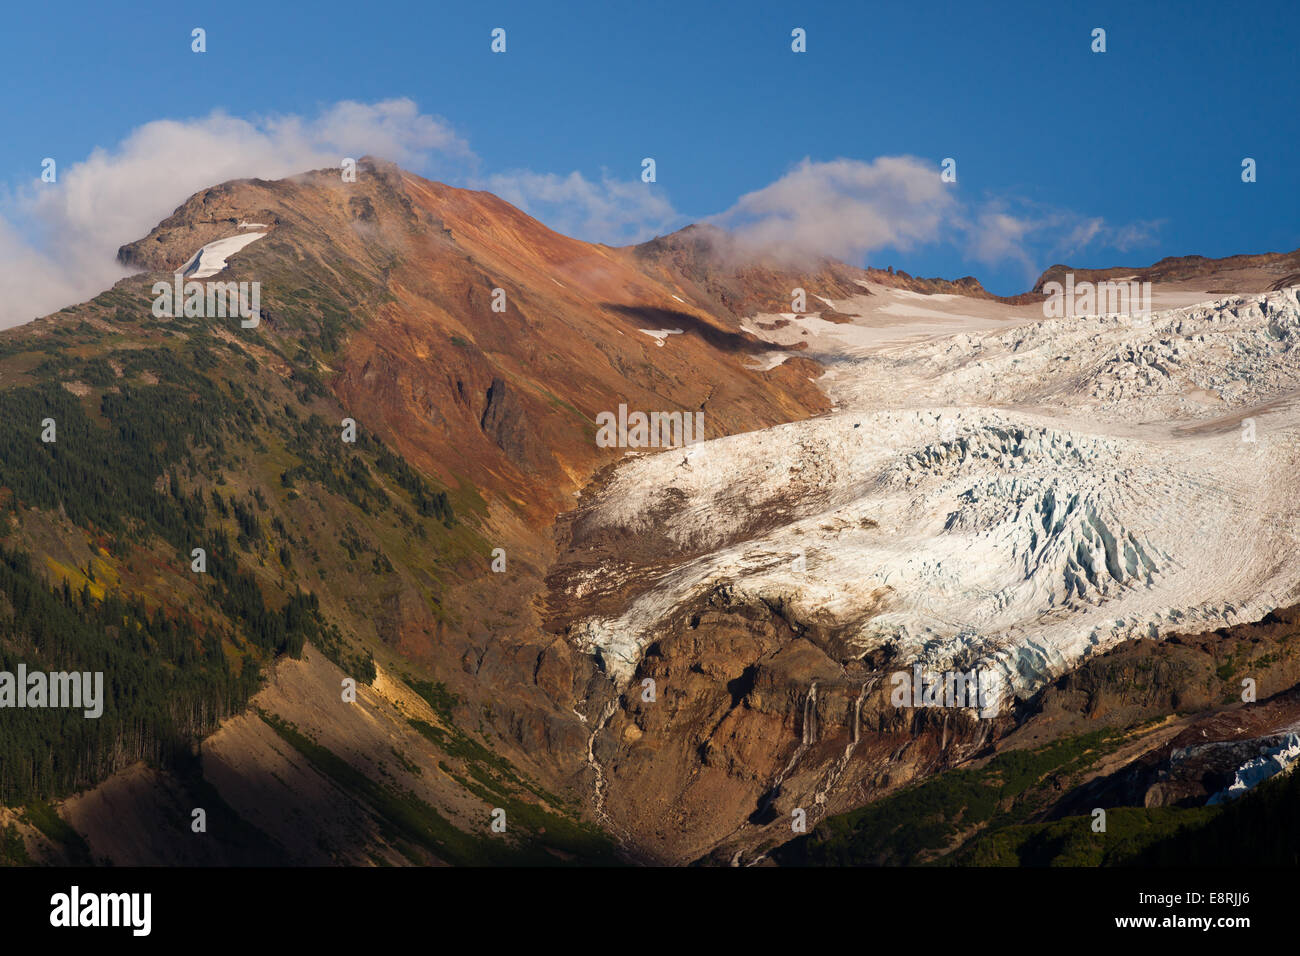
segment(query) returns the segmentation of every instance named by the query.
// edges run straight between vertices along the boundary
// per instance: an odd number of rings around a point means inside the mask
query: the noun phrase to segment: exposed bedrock
[[[740,862],[791,837],[794,810],[803,809],[809,827],[829,813],[840,812],[977,753],[1015,721],[1007,712],[994,719],[980,718],[974,710],[951,707],[896,707],[891,701],[891,674],[899,669],[882,654],[873,660],[842,663],[827,653],[816,637],[802,634],[774,609],[731,604],[724,592],[713,595],[653,640],[592,747],[604,779],[603,808],[617,831],[633,835],[638,851],[660,862],[687,862],[707,855],[716,862]]]

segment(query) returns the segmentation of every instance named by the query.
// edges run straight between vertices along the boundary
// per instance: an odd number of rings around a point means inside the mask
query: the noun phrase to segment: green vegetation
[[[107,426],[87,415],[80,400],[56,385],[0,391],[0,461],[5,462],[4,483],[13,492],[12,509],[22,505],[55,511],[61,507],[73,522],[89,531],[116,535],[153,533],[181,548],[204,523],[207,511],[200,495],[185,496],[173,482],[169,494],[156,494],[154,484],[158,476],[171,474],[194,447],[223,448],[219,427],[224,404],[219,398],[208,402],[174,386],[158,386],[152,389],[123,388],[103,395],[99,410]],[[41,442],[42,423],[46,418],[56,421],[56,442]],[[237,419],[239,410],[224,409]]]
[[[466,761],[470,768],[470,773],[487,786],[497,788],[496,793],[522,792],[526,790],[553,806],[562,806],[563,802],[543,789],[521,777],[511,763],[456,727],[450,707],[455,705],[456,697],[447,693],[443,685],[407,681],[436,710],[449,730],[415,718],[407,719],[411,726],[436,745],[446,755]]]
[[[1118,741],[1116,732],[1104,730],[1055,742],[1037,750],[1011,750],[998,755],[978,769],[953,769],[849,813],[826,819],[806,836],[792,841],[774,854],[782,863],[821,865],[910,865],[925,862],[951,848],[964,834],[975,829],[995,829],[1019,822],[1049,805],[1051,797],[1042,789],[1052,789],[1051,779],[1065,777],[1089,763]]]
[[[1300,863],[1300,774],[1293,773],[1267,781],[1228,805],[1209,807],[1114,808],[1107,810],[1105,834],[1091,832],[1091,817],[1073,817],[1042,823],[1010,827],[974,840],[953,862],[1005,866],[1263,866],[1294,867]]]
[[[455,707],[459,706],[460,700],[456,695],[450,692],[442,682],[421,681],[406,676],[405,683],[426,701],[434,711],[448,721],[452,721],[453,712]]]
[[[0,866],[29,866],[34,863],[26,851],[23,841],[16,825],[10,822],[0,833]]]
[[[1151,808],[1114,807],[1106,810],[1106,832],[1094,832],[1092,816],[1075,816],[1042,823],[1011,826],[978,837],[949,861],[957,865],[1004,866],[1097,866],[1126,864],[1156,844],[1186,831],[1199,829],[1217,813],[1213,808],[1182,809],[1169,807]]]
[[[220,846],[224,852],[233,856],[233,861],[241,865],[282,865],[286,858],[285,849],[275,840],[240,816],[237,811],[226,802],[219,792],[204,776],[201,756],[191,753],[178,757],[169,769],[174,779],[183,789],[184,796],[181,802],[183,806],[202,807],[206,812],[207,833],[219,834]],[[173,822],[182,834],[191,834],[192,817],[179,815]]]
[[[368,650],[363,654],[351,652],[337,626],[328,622],[322,622],[320,627],[311,640],[313,645],[322,651],[325,656],[347,675],[364,684],[373,684],[377,674],[373,655]]]
[[[1158,841],[1154,841],[1121,862],[1142,866],[1177,866],[1196,865],[1297,867],[1300,861],[1300,774],[1294,771],[1264,782],[1245,795],[1222,807],[1178,811],[1184,824]]]
[[[247,449],[267,451],[266,438],[273,436],[303,462],[289,469],[302,483],[315,482],[322,493],[336,493],[367,515],[397,506],[393,492],[410,501],[409,508],[449,529],[457,523],[447,496],[364,430],[350,446],[318,415],[267,413],[268,391],[257,378],[217,383],[204,372],[219,367],[224,346],[203,322],[170,322],[187,328],[184,340],[170,334],[156,346],[103,350],[111,337],[85,323],[53,330],[79,341],[50,347],[41,374],[56,381],[0,389],[0,504],[17,530],[29,509],[67,520],[82,531],[84,543],[106,556],[103,585],[97,560],[80,569],[50,566],[87,582],[79,589],[58,580],[52,588],[20,549],[0,550],[0,667],[105,672],[104,717],[92,721],[66,710],[10,711],[0,729],[0,803],[51,798],[97,781],[133,759],[167,763],[227,714],[240,710],[258,686],[258,668],[277,654],[299,655],[308,639],[348,673],[367,683],[376,676],[372,656],[352,650],[337,625],[324,619],[316,596],[281,582],[282,598],[269,604],[258,568],[274,560],[292,582],[295,551],[285,523],[256,483],[244,495],[217,491],[228,475],[248,473]],[[118,594],[117,556],[143,554],[149,564],[163,557],[201,593],[198,605],[160,607],[156,596]],[[394,564],[378,546],[371,546],[365,566],[376,575],[391,574]],[[189,560],[195,546],[207,551],[207,574],[190,576]],[[95,301],[104,308],[139,307],[116,294]],[[76,396],[58,382],[88,383],[91,393]],[[46,418],[55,422],[56,441],[40,440]],[[395,512],[410,527],[411,515],[400,505]]]
[[[79,709],[6,709],[0,729],[0,804],[13,805],[38,797],[52,798],[96,781],[134,760],[145,759],[163,763],[188,750],[191,739],[213,730],[221,717],[239,710],[259,685],[255,667],[232,669],[221,643],[237,637],[155,609],[152,613],[138,597],[128,599],[110,590],[101,602],[91,599],[88,585],[77,596],[66,581],[52,589],[33,569],[29,556],[0,547],[0,670],[14,672],[20,662],[30,670],[100,672],[104,674],[103,716],[88,720]],[[218,559],[212,587],[212,600],[235,620],[245,621],[252,650],[269,653],[300,653],[304,640],[320,631],[314,595],[294,595],[279,612],[266,609],[253,577]]]
[[[40,801],[34,801],[26,806],[23,812],[22,819],[34,827],[63,851],[72,865],[89,865],[93,862],[89,847],[82,836],[61,818],[50,804]]]
[[[305,264],[284,248],[283,262],[270,257],[262,285],[269,323],[234,340],[210,320],[180,316],[156,322],[143,292],[120,286],[49,321],[0,337],[0,670],[103,672],[103,716],[93,720],[70,708],[6,710],[0,724],[0,805],[27,806],[30,821],[80,860],[75,838],[47,802],[90,786],[138,759],[168,770],[209,812],[210,826],[270,863],[285,852],[229,811],[194,768],[193,743],[243,708],[260,686],[262,669],[279,655],[298,656],[308,640],[348,675],[372,683],[377,667],[366,642],[373,626],[390,627],[374,609],[401,589],[414,589],[443,621],[442,587],[456,565],[482,550],[471,525],[487,506],[467,481],[450,490],[427,478],[362,426],[353,444],[340,441],[342,411],[328,388],[329,362],[369,307],[386,296],[379,284],[333,259]],[[450,694],[446,721],[438,722],[465,763],[456,765],[479,794],[498,793],[512,816],[508,836],[466,836],[417,798],[364,781],[301,733],[291,741],[341,785],[375,809],[403,855],[418,861],[555,863],[557,853],[605,853],[604,839],[534,805],[533,797],[560,806],[477,741],[452,730]],[[26,861],[17,828],[0,829],[0,864]],[[194,548],[206,550],[206,573],[190,572]],[[41,441],[45,419],[54,419],[57,441]],[[408,774],[420,767],[394,752]]]
[[[389,747],[392,753],[404,770],[414,775],[423,775],[423,770],[419,765],[412,762],[401,752],[394,747]]]
[[[1271,779],[1230,804],[1212,807],[1107,807],[1104,832],[1094,832],[1092,815],[1042,819],[1069,789],[1065,784],[1121,740],[1115,731],[1105,730],[1078,737],[1062,739],[1035,751],[1005,751],[978,769],[954,769],[852,812],[824,820],[811,833],[775,850],[772,857],[787,865],[1162,866],[1296,866],[1300,859],[1300,772]]]
[[[454,827],[425,802],[408,793],[399,793],[370,779],[347,762],[299,731],[297,727],[275,715],[259,711],[259,715],[278,735],[306,757],[313,767],[355,798],[370,806],[380,820],[381,835],[395,845],[405,842],[424,849],[446,862],[466,864],[480,860],[486,848],[480,839],[474,838]]]
[[[340,441],[340,430],[317,415],[310,415],[287,434],[287,447],[302,462],[281,474],[281,483],[287,488],[296,488],[300,481],[310,480],[350,502],[365,514],[379,513],[391,507],[393,502],[380,485],[359,451],[373,458],[377,472],[409,495],[418,515],[433,517],[450,529],[456,521],[446,491],[437,491],[403,459],[393,453],[378,439],[359,427],[355,444],[351,445]]]
[[[271,294],[278,294],[276,300],[286,303],[279,317],[290,328],[300,333],[299,342],[304,351],[314,348],[326,357],[337,352],[349,330],[356,327],[356,321],[337,304],[341,290],[322,291],[319,287],[298,287],[281,292],[272,282]]]

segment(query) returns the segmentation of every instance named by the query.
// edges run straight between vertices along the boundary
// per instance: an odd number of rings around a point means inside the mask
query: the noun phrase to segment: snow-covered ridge
[[[1300,300],[1289,290],[1136,316],[1055,320],[890,349],[845,362],[833,375],[841,410],[821,418],[699,443],[686,450],[639,458],[623,464],[582,518],[590,530],[656,536],[679,547],[682,556],[656,585],[614,617],[589,618],[577,628],[580,645],[600,652],[613,676],[625,681],[656,631],[703,597],[722,588],[733,601],[778,604],[792,617],[839,635],[843,660],[888,643],[935,668],[973,659],[999,670],[1020,692],[1028,692],[1089,654],[1125,639],[1250,620],[1300,597],[1300,505],[1294,491],[1300,455],[1300,411],[1287,394],[1300,385]]]
[[[1052,406],[1076,412],[1088,408],[1123,416],[1126,406],[1142,405],[1143,418],[1194,419],[1237,406],[1259,402],[1300,385],[1300,301],[1295,288],[1261,295],[1237,296],[1140,317],[1112,315],[1045,320],[996,333],[980,335],[958,334],[918,346],[887,350],[863,359],[833,376],[842,401],[853,406],[897,404],[900,392],[912,403],[1028,404]]]

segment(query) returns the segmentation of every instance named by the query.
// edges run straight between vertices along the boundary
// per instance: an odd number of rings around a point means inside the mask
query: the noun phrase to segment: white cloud
[[[817,163],[807,158],[775,182],[746,196],[711,221],[732,231],[741,240],[796,262],[826,256],[860,264],[880,250],[906,251],[921,245],[950,245],[965,259],[992,267],[1019,265],[1031,280],[1047,265],[1044,256],[1069,256],[1096,245],[1124,250],[1149,242],[1157,223],[1137,223],[1117,228],[1096,217],[1085,217],[1071,211],[1004,199],[976,201],[964,198],[956,185],[943,182],[936,163],[909,156],[893,156],[867,161],[843,159]]]
[[[215,112],[199,119],[153,121],[135,130],[114,149],[96,148],[85,160],[59,166],[57,183],[34,182],[0,199],[0,326],[12,326],[93,296],[127,274],[114,260],[120,245],[143,236],[194,192],[228,180],[247,177],[278,178],[372,153],[420,170],[436,157],[456,167],[475,162],[468,146],[443,119],[422,113],[409,98],[369,103],[339,102],[314,117],[282,116],[248,120]]]
[[[520,169],[481,177],[470,145],[442,118],[422,113],[409,98],[372,103],[339,102],[310,117],[292,115],[245,119],[216,112],[197,119],[151,121],[111,149],[96,148],[85,160],[60,166],[57,184],[31,183],[0,197],[0,327],[17,324],[95,295],[126,274],[114,259],[120,245],[143,236],[193,193],[227,180],[246,177],[279,178],[371,153],[415,170],[489,189],[558,231],[585,240],[623,246],[684,226],[688,220],[676,211],[659,185],[611,178],[604,170],[597,182],[576,171],[563,175]],[[1053,254],[1058,262],[1096,244],[1124,251],[1148,242],[1158,222],[1112,227],[1100,219],[1023,203],[965,200],[955,185],[942,182],[938,164],[909,156],[888,156],[872,160],[803,161],[770,185],[742,196],[729,210],[706,221],[730,230],[739,241],[798,261],[828,256],[859,264],[880,250],[906,251],[922,244],[949,244],[967,259],[989,266],[1019,263],[1031,279]]]
[[[1089,218],[1079,222],[1061,240],[1060,246],[1070,252],[1076,252],[1086,247],[1102,234],[1105,228],[1104,220],[1100,218]]]
[[[1155,234],[1165,220],[1151,220],[1134,222],[1110,230],[1107,237],[1107,244],[1123,253],[1137,247],[1153,245],[1156,241]]]
[[[610,245],[624,245],[646,240],[686,224],[657,185],[635,180],[615,180],[603,172],[599,182],[592,182],[576,171],[566,175],[520,170],[488,176],[483,182],[484,187],[560,233]]]
[[[732,232],[742,241],[758,245],[789,258],[828,256],[852,262],[885,247],[903,250],[942,239],[960,210],[952,189],[940,180],[938,167],[911,156],[879,157],[871,162],[843,159],[826,162],[804,161],[774,183],[741,197],[732,208],[711,220]]]
[[[1026,247],[1027,238],[1044,228],[1044,221],[1015,216],[995,206],[977,211],[972,220],[963,222],[958,229],[963,235],[963,252],[968,259],[990,266],[998,266],[1010,262],[1022,265],[1026,274],[1031,278],[1041,271]]]
[[[1153,244],[1160,222],[1140,221],[1117,226],[1109,223],[1103,217],[1086,217],[1072,211],[1045,207],[1037,204],[1019,203],[1020,213],[1010,213],[1006,201],[986,203],[966,229],[966,256],[976,261],[993,266],[1020,262],[1027,277],[1036,278],[1048,264],[1076,262],[1088,249],[1110,249],[1122,253]]]

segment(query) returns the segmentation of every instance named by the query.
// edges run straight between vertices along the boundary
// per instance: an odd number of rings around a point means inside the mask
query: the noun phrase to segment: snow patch
[[[249,233],[216,240],[201,247],[181,268],[182,275],[191,279],[204,279],[218,274],[226,268],[228,258],[268,233]]]
[[[663,347],[667,336],[683,334],[681,329],[665,329],[655,330],[639,329],[639,331],[655,339],[657,347]]]
[[[792,356],[793,353],[781,351],[769,353],[753,362],[746,363],[745,367],[752,370],[761,371],[767,371],[779,366]]]

